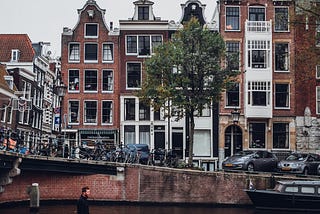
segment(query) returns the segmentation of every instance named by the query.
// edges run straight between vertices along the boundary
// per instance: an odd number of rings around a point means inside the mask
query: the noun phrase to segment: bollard
[[[30,198],[30,213],[38,213],[39,209],[40,202],[40,196],[39,187],[38,183],[33,183],[31,187],[28,187],[27,193],[29,194]]]

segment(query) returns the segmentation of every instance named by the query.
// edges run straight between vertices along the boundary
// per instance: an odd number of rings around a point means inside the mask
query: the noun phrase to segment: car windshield
[[[294,161],[299,160],[297,161],[301,161],[307,158],[308,154],[299,154],[295,153],[290,155],[285,159],[287,160]]]
[[[252,152],[254,151],[239,151],[241,152],[237,152],[234,156],[240,156],[241,157],[246,156],[254,153]]]

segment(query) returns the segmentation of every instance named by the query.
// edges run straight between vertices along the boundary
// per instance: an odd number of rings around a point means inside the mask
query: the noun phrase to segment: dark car
[[[147,164],[149,159],[150,154],[150,150],[148,145],[146,144],[127,144],[126,147],[131,153],[132,155],[133,153],[138,157],[138,161],[136,162],[143,164]]]
[[[277,167],[278,159],[273,153],[267,151],[261,150],[248,150],[244,151],[241,151],[225,159],[222,163],[222,168],[225,170],[237,170],[258,171],[276,171]]]
[[[319,167],[320,161],[320,155],[311,153],[299,153],[295,152],[295,153],[290,154],[286,159],[279,162],[278,165],[278,171],[280,172],[284,172],[300,174],[306,174],[304,175],[311,174],[319,174],[318,165]]]

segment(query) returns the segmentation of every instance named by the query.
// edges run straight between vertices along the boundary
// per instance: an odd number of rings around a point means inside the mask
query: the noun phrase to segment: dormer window
[[[149,7],[147,6],[139,6],[138,9],[138,20],[149,20]]]
[[[13,76],[4,76],[4,78],[8,85],[10,89],[13,89]]]
[[[16,49],[13,49],[12,51],[11,58],[12,63],[13,62],[17,62],[19,59],[20,55],[20,51]]]
[[[88,24],[89,23],[85,24],[85,37],[88,38],[97,38],[98,36],[98,24],[93,23],[92,25],[92,23]]]

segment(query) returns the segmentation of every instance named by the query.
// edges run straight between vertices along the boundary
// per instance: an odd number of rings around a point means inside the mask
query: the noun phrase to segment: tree
[[[193,157],[193,141],[195,122],[195,117],[201,116],[203,108],[210,108],[220,101],[221,92],[232,79],[237,76],[238,72],[227,68],[222,68],[221,64],[225,51],[225,45],[221,36],[216,32],[212,32],[208,29],[200,25],[196,18],[192,18],[189,22],[185,23],[184,28],[176,32],[173,36],[171,40],[157,47],[153,56],[145,62],[146,77],[141,90],[138,95],[143,100],[153,106],[155,110],[164,109],[168,118],[173,116],[178,120],[184,117],[189,121],[189,154],[188,165],[192,167]]]

